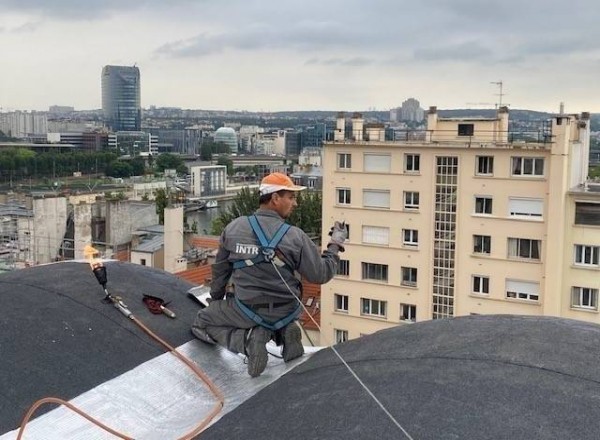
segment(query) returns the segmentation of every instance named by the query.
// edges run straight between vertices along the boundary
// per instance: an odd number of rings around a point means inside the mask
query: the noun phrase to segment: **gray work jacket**
[[[233,263],[238,260],[255,258],[260,243],[253,231],[246,215],[235,219],[227,225],[220,238],[220,245],[212,271],[211,296],[215,299],[221,299],[225,296],[227,283],[231,279],[235,287],[235,294],[243,303],[254,304],[293,300],[289,291],[270,262],[262,262],[255,265],[234,270]],[[287,264],[277,268],[295,296],[301,297],[301,283],[294,271],[310,282],[320,284],[328,282],[336,273],[339,259],[337,246],[333,245],[322,252],[310,239],[305,232],[295,226],[291,226],[276,248]],[[272,238],[284,220],[273,210],[261,208],[255,212],[259,223],[268,239]]]

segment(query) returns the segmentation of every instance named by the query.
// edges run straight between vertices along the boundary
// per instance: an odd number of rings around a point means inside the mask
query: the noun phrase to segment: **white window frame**
[[[508,213],[510,217],[537,220],[543,220],[544,200],[539,198],[531,198],[509,197],[508,204]]]
[[[363,172],[368,173],[385,173],[389,174],[391,171],[391,154],[387,153],[364,153],[363,158]]]
[[[407,173],[420,173],[420,154],[412,153],[406,153],[404,156],[404,171]]]
[[[388,190],[367,189],[363,189],[363,207],[367,208],[386,209],[390,209],[390,191]]]
[[[487,176],[492,176],[493,174],[494,160],[494,156],[476,156],[476,162],[475,167],[476,165],[475,173],[476,175]],[[486,171],[481,171],[483,169]]]
[[[524,281],[508,279],[506,281],[506,298],[511,299],[515,299],[534,302],[539,302],[540,296],[540,290],[539,283],[527,281]]]
[[[417,312],[417,306],[412,304],[408,304],[402,303],[400,305],[400,315],[399,319],[402,321],[409,322],[416,322]]]
[[[349,188],[336,188],[336,205],[351,205],[351,189]]]
[[[418,210],[419,208],[420,196],[419,192],[415,191],[404,191],[403,195],[404,203],[404,209],[411,210]]]
[[[349,297],[350,296],[336,293],[334,295],[334,310],[338,312],[348,312],[348,309]]]
[[[350,153],[337,153],[337,157],[338,161],[337,160],[338,168],[339,170],[344,169],[351,169],[351,164],[352,154]]]
[[[542,247],[542,240],[508,237],[508,257],[512,259],[521,259],[528,260],[541,261]],[[537,251],[538,257],[532,256],[537,252],[534,252],[534,246],[537,246]],[[529,256],[521,255],[524,253],[528,254]]]
[[[490,278],[486,276],[478,275],[472,275],[472,293],[482,295],[489,295],[489,290]]]
[[[511,159],[511,176],[522,177],[532,177],[539,178],[544,176],[545,161],[543,157],[535,157],[513,156]],[[539,163],[541,163],[542,170],[540,175],[537,169]]]
[[[598,297],[599,289],[586,287],[573,286],[571,289],[571,308],[575,309],[598,310]]]
[[[477,215],[492,215],[493,211],[493,198],[490,196],[484,196],[478,195],[480,196],[475,196],[474,207],[474,213]],[[481,206],[481,212],[478,211],[478,207],[479,203]],[[478,202],[481,201],[481,203]],[[490,212],[485,212],[488,211]]]
[[[362,225],[362,243],[367,244],[381,245],[385,246],[389,246],[389,242],[390,232],[389,227],[380,227],[376,226]]]
[[[418,268],[413,267],[409,267],[401,266],[401,285],[403,286],[416,287],[418,280]],[[405,275],[409,275],[406,278]]]
[[[337,344],[342,343],[348,341],[349,337],[348,336],[348,330],[338,329],[334,329],[334,335],[335,343]]]
[[[369,298],[361,298],[361,315],[366,316],[371,316],[383,318],[387,317],[387,301],[371,299]]]
[[[600,246],[586,245],[574,244],[574,264],[578,266],[591,267],[600,267]]]
[[[473,253],[480,255],[491,255],[491,236],[485,235],[473,234]],[[480,246],[481,250],[478,250],[478,243]],[[477,241],[480,240],[480,243]]]
[[[418,236],[418,230],[414,229],[402,229],[403,244],[404,246],[417,247],[419,243]]]

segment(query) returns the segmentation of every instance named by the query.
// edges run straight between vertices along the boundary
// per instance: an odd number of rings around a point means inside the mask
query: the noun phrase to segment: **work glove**
[[[336,245],[339,249],[340,253],[345,251],[343,244],[347,238],[348,234],[345,226],[345,222],[335,221],[329,233],[330,239],[328,245]]]

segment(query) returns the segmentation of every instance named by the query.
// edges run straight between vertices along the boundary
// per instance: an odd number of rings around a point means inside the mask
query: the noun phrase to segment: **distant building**
[[[420,122],[424,120],[424,110],[420,106],[419,101],[413,98],[410,98],[404,101],[400,110],[400,120],[407,121]]]
[[[202,130],[198,128],[172,129],[165,129],[152,127],[144,130],[157,137],[159,143],[163,146],[164,150],[174,153],[191,155],[196,154],[202,138]]]
[[[48,113],[49,113],[54,116],[62,116],[67,115],[74,112],[74,107],[70,106],[66,106],[54,105],[49,107]]]
[[[285,156],[298,156],[301,151],[302,133],[298,131],[290,129],[285,131],[285,150],[284,152]]]
[[[509,113],[506,107],[500,108],[495,117],[443,118],[433,106],[428,114],[426,139],[390,142],[367,140],[355,129],[352,142],[340,132],[337,141],[324,146],[323,230],[329,227],[332,219],[345,220],[349,235],[336,277],[322,288],[321,303],[322,330],[325,339],[351,339],[383,329],[412,322],[477,314],[505,314],[557,316],[599,323],[600,297],[597,274],[600,269],[600,186],[587,181],[590,127],[590,113],[556,115],[538,127],[539,136],[509,131]]]
[[[102,70],[101,78],[102,92],[102,107],[106,124],[114,131],[140,131],[141,125],[140,71],[138,67],[132,66],[116,66],[106,65]]]
[[[222,127],[217,129],[214,136],[214,142],[217,143],[221,142],[227,145],[229,148],[230,153],[238,153],[238,138],[236,133],[234,129],[230,127]]]
[[[227,181],[227,167],[222,165],[215,165],[211,166],[197,166],[191,167],[191,187],[193,195],[197,197],[211,197],[223,195],[226,193]]]
[[[158,141],[157,137],[148,133],[139,131],[120,131],[118,132],[108,134],[108,145],[109,151],[113,151],[120,155],[128,155],[133,157],[140,155],[144,156],[153,155],[158,153],[157,145]]]
[[[34,135],[46,135],[48,131],[47,113],[31,111],[33,112],[14,111],[16,112],[0,113],[0,129],[5,135],[16,138],[25,138]]]

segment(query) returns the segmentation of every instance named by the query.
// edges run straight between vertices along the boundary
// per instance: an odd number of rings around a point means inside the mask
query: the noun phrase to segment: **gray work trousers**
[[[258,325],[255,322],[244,314],[237,305],[234,298],[228,298],[223,300],[217,300],[210,302],[208,307],[200,310],[197,315],[192,327],[203,329],[220,345],[224,346],[232,352],[245,354],[245,342],[247,330]],[[295,300],[282,307],[272,308],[274,307],[255,310],[261,317],[269,322],[275,322],[287,316],[295,310],[297,306]]]

